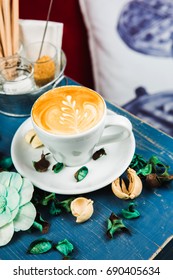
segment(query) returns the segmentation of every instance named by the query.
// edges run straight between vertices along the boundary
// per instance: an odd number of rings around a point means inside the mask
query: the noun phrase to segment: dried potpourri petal
[[[88,168],[85,166],[81,167],[74,175],[74,176],[78,183],[79,182],[81,181],[87,176],[88,172]]]
[[[135,209],[136,204],[133,202],[129,203],[129,204],[127,209],[122,209],[122,213],[123,217],[127,219],[131,219],[139,217],[140,215],[139,211]]]
[[[59,207],[67,212],[71,212],[71,206],[70,208],[71,202],[75,199],[73,197],[62,201],[59,201],[57,204]]]
[[[138,171],[143,168],[147,165],[147,162],[141,155],[135,154],[134,155],[131,162],[129,166],[130,168],[135,169],[135,170],[137,173],[138,175]]]
[[[155,188],[159,187],[166,182],[167,182],[173,179],[173,175],[170,175],[168,171],[169,170],[169,166],[161,162],[157,156],[152,156],[149,161],[152,166],[152,173],[151,173],[146,176],[146,180],[147,186],[152,187],[150,188]]]
[[[60,201],[56,199],[53,200],[50,207],[50,214],[54,215],[58,215],[59,214],[64,210],[66,211],[64,212],[71,212],[71,208],[70,207],[71,203],[74,199],[75,198],[70,198],[62,201]]]
[[[53,201],[56,197],[55,193],[51,193],[46,191],[44,191],[35,187],[34,190],[34,192],[32,200],[35,206],[38,205],[42,205],[47,206],[52,199]]]
[[[152,156],[149,161],[152,165],[152,166],[154,173],[156,173],[158,175],[165,176],[169,176],[168,170],[169,168],[170,167],[164,164],[159,160],[157,156]]]
[[[12,167],[13,163],[11,157],[4,157],[0,158],[0,169],[5,170],[3,171],[8,170]]]
[[[139,170],[138,170],[137,174],[140,175],[144,176],[144,177],[151,173],[152,171],[152,165],[151,164],[147,164],[147,165]]]
[[[66,239],[62,240],[64,241],[57,242],[59,243],[54,246],[56,250],[58,250],[62,255],[66,257],[69,256],[70,252],[71,254],[72,252],[74,249],[74,248],[73,244]]]
[[[136,174],[139,175],[145,176],[151,173],[152,171],[152,167],[151,163],[148,163],[141,155],[135,154],[133,157],[133,158],[129,166],[136,171]]]
[[[58,173],[63,169],[64,165],[65,164],[59,162],[55,164],[52,168],[52,170],[55,172],[53,173]]]
[[[36,162],[37,161],[33,161],[33,165],[36,170],[36,171],[40,172],[44,172],[47,171],[50,164],[50,163],[46,158],[46,156],[50,154],[51,153],[46,153],[45,155],[42,151],[41,158],[40,160]]]
[[[113,238],[114,233],[117,232],[121,231],[124,232],[130,233],[129,229],[125,226],[122,220],[118,216],[113,213],[112,212],[108,220],[107,229],[107,233],[106,233],[109,238]]]
[[[49,194],[42,199],[41,204],[45,206],[47,206],[49,202],[55,199],[56,199],[56,194],[55,193],[51,193]]]
[[[161,183],[159,179],[158,178],[157,174],[153,173],[149,174],[146,176],[146,179],[147,187],[156,188],[161,186]]]
[[[162,186],[165,182],[167,182],[171,180],[173,180],[173,175],[163,176],[157,175],[156,173],[152,173],[146,176],[146,182],[148,187],[155,188]]]
[[[97,160],[98,159],[104,155],[106,155],[106,153],[104,149],[105,148],[101,148],[101,149],[95,152],[92,157],[93,160]]]
[[[49,212],[51,215],[58,215],[62,213],[62,209],[57,206],[55,200],[53,200],[50,205]]]
[[[44,238],[40,238],[42,239],[38,239],[32,242],[29,247],[27,251],[27,253],[32,254],[42,254],[47,252],[51,250],[53,246],[52,241],[49,240]]]
[[[169,175],[165,176],[166,175],[163,176],[157,175],[158,178],[161,182],[162,183],[172,180],[173,180],[173,175]]]
[[[45,234],[49,231],[50,225],[49,223],[42,218],[40,213],[38,211],[34,222],[32,226],[32,228],[34,228],[38,229],[44,234]]]
[[[144,176],[147,184],[147,186],[154,188],[159,187],[164,183],[173,179],[173,175],[170,175],[168,171],[170,167],[159,160],[159,158],[155,155],[154,155],[150,158],[148,162],[143,159],[140,155],[136,155],[136,153],[130,165],[131,166],[133,166],[136,171],[137,169],[137,174],[140,175]]]

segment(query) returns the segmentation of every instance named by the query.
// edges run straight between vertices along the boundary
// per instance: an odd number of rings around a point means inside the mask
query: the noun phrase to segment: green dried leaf
[[[50,193],[50,194],[44,197],[41,202],[42,205],[47,206],[49,202],[55,199],[56,199],[56,194],[54,193]]]
[[[152,165],[152,166],[154,173],[156,173],[158,175],[165,176],[169,176],[168,170],[169,168],[170,167],[164,164],[159,160],[157,156],[152,156],[149,161]]]
[[[139,171],[137,170],[143,169],[147,164],[147,162],[141,155],[135,154],[134,155],[131,162],[129,167],[133,169],[137,172]]]
[[[50,164],[50,163],[46,158],[46,156],[50,154],[51,153],[45,153],[47,154],[42,153],[41,155],[41,159],[38,161],[33,161],[33,165],[36,171],[40,172],[44,172],[47,171]]]
[[[129,219],[133,219],[139,217],[140,215],[139,210],[138,212],[135,208],[136,204],[133,202],[129,203],[129,204],[127,209],[122,209],[122,214],[124,218]]]
[[[125,226],[122,220],[123,219],[121,219],[113,213],[112,213],[109,218],[107,222],[108,222],[107,225],[107,233],[106,233],[109,238],[113,238],[114,233],[116,232],[120,232],[120,231],[124,232],[128,232],[129,234],[129,229]]]
[[[34,190],[34,192],[32,200],[35,206],[36,205],[42,205],[46,206],[48,205],[50,201],[54,200],[56,198],[56,194],[55,193],[51,193],[46,191],[44,191],[35,187]]]
[[[35,228],[39,230],[44,234],[45,234],[49,231],[50,225],[49,223],[42,218],[40,213],[38,211],[34,222],[32,226],[32,228]]]
[[[130,165],[131,168],[135,169],[135,170],[137,173],[137,175],[141,175],[145,177],[147,185],[148,186],[154,188],[159,187],[164,183],[169,181],[173,179],[173,175],[170,175],[168,171],[170,167],[159,160],[159,158],[155,155],[154,155],[150,158],[148,162],[144,159],[143,158],[142,156],[135,154]]]
[[[32,254],[42,254],[47,252],[51,250],[53,246],[52,243],[53,242],[49,240],[44,238],[43,238],[36,240],[31,243],[27,251],[27,253]]]
[[[11,157],[2,157],[4,158],[0,159],[0,168],[3,170],[7,170],[11,168],[13,164]]]
[[[97,160],[98,159],[104,155],[106,155],[106,153],[104,149],[105,148],[101,148],[101,149],[95,152],[92,157],[93,160]]]
[[[75,198],[71,198],[61,201],[59,201],[58,204],[59,207],[67,212],[71,212],[71,208],[70,207],[71,203],[74,199]]]
[[[78,183],[79,182],[81,181],[87,176],[88,172],[88,168],[85,166],[81,167],[74,175],[74,176]]]
[[[58,215],[59,214],[64,210],[66,212],[71,212],[71,210],[70,205],[72,201],[75,198],[70,198],[62,201],[58,201],[57,199],[53,201],[52,202],[50,208],[50,214],[54,215]]]
[[[63,169],[64,165],[65,164],[59,162],[55,164],[52,168],[52,170],[55,172],[53,173],[58,173]]]
[[[50,205],[49,213],[52,215],[59,215],[62,211],[62,209],[58,207],[57,206],[55,201],[52,201]]]
[[[65,240],[58,242],[57,246],[56,244],[55,247],[59,252],[65,256],[68,256],[74,249],[74,247],[72,243],[70,243],[67,239],[63,239]]]
[[[43,226],[39,223],[35,221],[34,222],[30,230],[32,231],[33,228],[35,228],[39,230],[41,233],[43,229]]]
[[[146,166],[138,170],[137,175],[141,175],[146,176],[152,172],[152,165],[151,164],[147,164]]]
[[[131,168],[135,170],[138,176],[139,175],[145,176],[151,173],[152,171],[152,165],[146,161],[143,157],[137,154],[136,153],[133,157],[133,158],[129,166]]]

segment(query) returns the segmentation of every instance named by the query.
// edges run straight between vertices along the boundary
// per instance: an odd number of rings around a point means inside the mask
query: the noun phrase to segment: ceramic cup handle
[[[106,135],[101,137],[99,143],[96,145],[105,145],[110,143],[123,141],[125,139],[129,137],[132,133],[132,125],[130,121],[125,117],[123,116],[117,115],[115,116],[107,116],[106,119],[105,126],[104,130],[110,127],[114,127],[115,128],[115,132],[114,133],[112,129],[112,133],[110,135]]]

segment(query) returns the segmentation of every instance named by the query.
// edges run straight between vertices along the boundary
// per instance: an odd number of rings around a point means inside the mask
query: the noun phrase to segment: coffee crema
[[[103,116],[105,108],[104,102],[98,94],[92,90],[85,87],[75,86],[64,86],[51,90],[40,97],[38,99],[33,106],[32,111],[32,116],[35,123],[41,128],[53,134],[70,134],[77,134],[88,130],[96,125],[100,121]]]

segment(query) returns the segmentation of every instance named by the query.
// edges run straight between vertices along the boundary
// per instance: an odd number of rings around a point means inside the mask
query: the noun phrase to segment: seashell
[[[31,143],[36,134],[36,133],[34,129],[30,129],[25,135],[25,140],[29,145]]]
[[[44,145],[43,144],[37,135],[35,135],[31,143],[32,148],[34,148],[35,149],[40,147]]]
[[[77,223],[81,223],[87,221],[92,215],[94,211],[93,205],[93,201],[91,199],[87,199],[83,197],[79,197],[75,199],[71,202],[71,211],[73,216],[77,217],[76,221]]]
[[[128,188],[127,188],[123,179],[121,180],[121,184],[120,182],[120,178],[118,178],[114,181],[112,183],[112,190],[115,195],[121,199],[133,199],[138,196],[139,196],[142,191],[142,182],[139,176],[137,175],[135,170],[131,168],[128,168],[127,170],[127,174],[129,182],[129,184]]]
[[[35,149],[40,147],[44,145],[43,144],[37,135],[34,129],[30,129],[25,135],[25,141],[29,144]]]
[[[79,182],[81,181],[87,176],[88,172],[88,168],[85,166],[81,167],[74,175],[74,176],[78,183]]]

